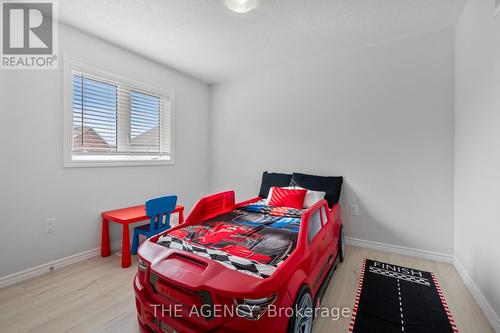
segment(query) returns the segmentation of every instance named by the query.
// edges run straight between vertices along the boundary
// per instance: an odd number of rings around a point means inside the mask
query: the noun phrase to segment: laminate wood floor
[[[82,332],[97,333],[101,332],[134,333],[138,332],[132,283],[136,269],[136,263],[126,269],[120,268],[120,257],[115,255],[105,258],[97,257],[86,260],[12,286],[0,289],[0,333],[47,332],[53,333],[62,332]],[[442,289],[460,333],[494,333],[488,321],[451,264],[424,260],[395,254],[348,246],[346,246],[346,259],[336,271],[326,293],[322,306],[329,307],[352,307],[357,287],[363,258],[367,258],[428,271],[434,272]],[[333,319],[318,317],[314,324],[314,332],[346,333],[350,318]]]

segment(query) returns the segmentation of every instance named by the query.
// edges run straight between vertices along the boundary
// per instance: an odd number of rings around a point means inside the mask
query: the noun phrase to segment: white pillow
[[[308,208],[312,207],[315,203],[323,199],[326,194],[326,192],[321,191],[317,191],[307,190],[303,205],[303,208]],[[271,200],[273,189],[273,187],[271,187],[268,196],[265,200],[266,200],[266,205],[269,205],[270,200]],[[283,187],[281,188],[290,189],[304,189],[304,188],[297,186],[289,186],[287,187]]]
[[[309,208],[311,207],[319,201],[325,198],[326,192],[320,191],[316,191],[308,190],[304,201],[304,208]]]

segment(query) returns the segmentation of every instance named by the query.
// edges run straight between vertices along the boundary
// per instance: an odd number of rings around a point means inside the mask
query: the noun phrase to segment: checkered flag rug
[[[394,333],[398,332],[409,333],[458,333],[457,329],[436,278],[433,273],[372,260],[364,259],[361,269],[360,279],[348,332],[357,333]]]
[[[252,260],[235,256],[220,250],[208,248],[198,245],[193,244],[179,238],[171,236],[167,234],[160,237],[157,243],[168,248],[183,250],[218,262],[223,265],[231,269],[253,276],[261,278],[267,278],[274,272],[279,264],[276,266],[262,264]]]
[[[370,266],[368,270],[372,273],[379,274],[397,279],[403,280],[411,282],[418,283],[423,285],[430,286],[430,283],[428,279],[421,277],[409,275],[404,274],[387,270],[378,268],[376,267]]]

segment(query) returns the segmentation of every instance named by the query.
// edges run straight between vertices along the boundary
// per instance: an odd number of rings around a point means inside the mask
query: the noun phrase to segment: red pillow
[[[269,204],[270,206],[283,207],[287,207],[299,209],[302,209],[304,201],[307,191],[307,189],[287,189],[279,187],[273,187],[272,195]]]

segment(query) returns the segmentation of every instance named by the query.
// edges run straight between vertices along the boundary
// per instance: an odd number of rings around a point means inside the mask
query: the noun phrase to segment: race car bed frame
[[[247,332],[261,329],[270,332],[285,332],[310,331],[312,324],[311,316],[299,316],[297,310],[299,306],[318,307],[338,261],[343,259],[343,229],[340,217],[340,208],[337,203],[330,209],[326,200],[321,200],[308,209],[298,210],[267,206],[259,196],[236,204],[234,190],[203,197],[194,206],[184,223],[145,241],[139,250],[139,269],[134,282],[139,323],[142,332]],[[279,308],[292,311],[278,312]],[[271,305],[276,312],[270,313]],[[235,307],[236,312],[231,312],[231,307]]]

